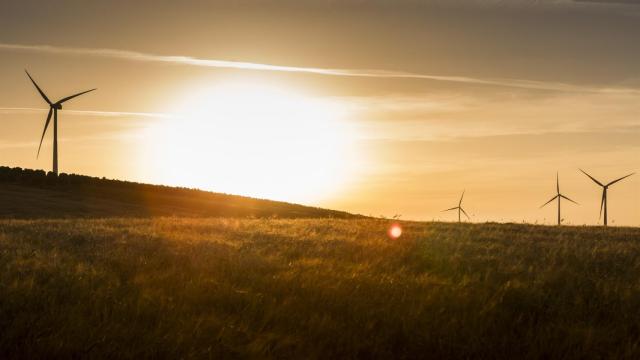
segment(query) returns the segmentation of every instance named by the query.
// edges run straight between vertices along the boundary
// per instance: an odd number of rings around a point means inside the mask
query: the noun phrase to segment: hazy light
[[[388,235],[393,239],[395,239],[399,238],[402,234],[402,227],[398,224],[392,224],[388,231]]]
[[[177,114],[177,118],[161,119],[147,130],[143,157],[150,160],[158,182],[206,189],[215,191],[296,202],[312,202],[336,192],[349,177],[350,164],[354,162],[351,146],[352,133],[339,104],[328,100],[312,98],[284,88],[248,82],[233,82],[204,87],[187,93],[170,111]]]

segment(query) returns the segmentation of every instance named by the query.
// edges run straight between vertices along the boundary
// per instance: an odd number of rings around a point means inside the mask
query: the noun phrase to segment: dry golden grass
[[[386,237],[388,222],[380,220],[262,220],[158,218],[144,219],[0,221],[0,358],[64,357],[277,358],[640,358],[640,229],[480,224],[404,223],[404,235],[396,241]]]

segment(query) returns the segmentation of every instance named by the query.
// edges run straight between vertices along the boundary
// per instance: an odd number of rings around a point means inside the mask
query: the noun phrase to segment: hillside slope
[[[58,178],[41,170],[0,167],[0,218],[18,218],[131,217],[166,216],[212,217],[270,217],[293,218],[350,218],[355,216],[344,212],[273,201],[203,191],[192,189],[170,187],[104,179],[86,176],[61,174]]]

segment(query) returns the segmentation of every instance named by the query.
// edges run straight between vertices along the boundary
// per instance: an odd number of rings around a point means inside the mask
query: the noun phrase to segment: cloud
[[[640,90],[628,88],[607,88],[560,83],[517,79],[489,78],[478,78],[463,76],[436,75],[378,69],[346,69],[288,66],[214,59],[204,59],[186,56],[172,55],[158,55],[125,50],[92,48],[83,48],[63,47],[44,45],[28,45],[0,43],[0,50],[46,53],[52,54],[103,57],[131,61],[165,63],[203,67],[296,73],[302,73],[329,76],[390,79],[404,79],[442,81],[478,85],[498,86],[524,89],[569,92],[610,93],[640,93]]]
[[[592,3],[596,4],[615,5],[640,5],[640,1],[638,0],[573,0],[573,2],[578,3]]]
[[[116,131],[112,131],[110,132],[105,132],[95,135],[91,135],[68,137],[61,137],[57,140],[62,144],[67,143],[82,143],[99,141],[110,140],[139,139],[141,135],[135,134],[129,134]],[[31,148],[35,150],[39,146],[39,141],[12,141],[0,140],[0,149],[18,149]]]
[[[92,116],[111,117],[122,117],[126,116],[150,118],[170,118],[175,116],[171,114],[161,113],[133,112],[105,111],[72,110],[65,110],[64,114],[88,115]],[[17,107],[0,107],[0,114],[5,114],[29,112],[41,112],[45,113],[48,109]]]
[[[358,129],[358,138],[367,139],[419,140],[447,140],[463,137],[505,136],[531,134],[542,134],[551,132],[574,133],[597,132],[629,132],[638,126],[637,114],[640,113],[640,95],[566,93],[555,93],[550,96],[541,96],[526,94],[514,95],[500,92],[484,93],[475,92],[467,95],[459,94],[435,96],[431,94],[408,96],[403,95],[380,97],[349,97],[335,101],[344,101],[344,105],[349,107],[349,117]]]

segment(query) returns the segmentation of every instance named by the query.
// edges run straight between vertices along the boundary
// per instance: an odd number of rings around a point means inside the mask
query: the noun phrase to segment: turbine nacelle
[[[54,103],[56,104],[52,104],[51,107],[57,110],[61,110],[63,108],[61,103]]]

